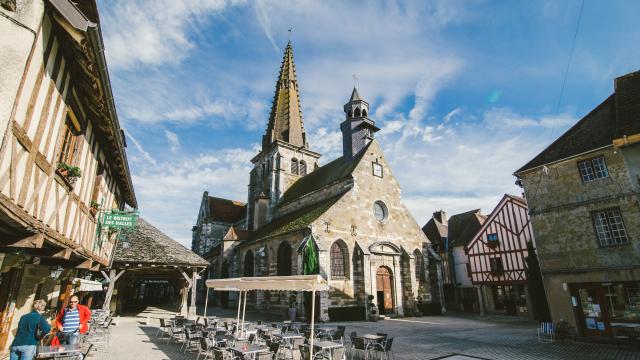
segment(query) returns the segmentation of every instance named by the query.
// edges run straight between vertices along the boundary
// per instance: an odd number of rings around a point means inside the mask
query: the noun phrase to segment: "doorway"
[[[578,322],[584,336],[609,336],[611,331],[603,287],[599,285],[581,285],[571,292],[572,296],[576,298],[577,305],[575,308]]]
[[[392,273],[390,269],[384,266],[378,268],[376,275],[377,287],[377,299],[379,310],[381,315],[386,314],[393,313],[394,311],[393,291],[392,282]]]

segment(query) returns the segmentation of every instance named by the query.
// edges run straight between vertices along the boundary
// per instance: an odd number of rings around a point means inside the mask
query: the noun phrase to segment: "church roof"
[[[263,150],[269,147],[269,145],[278,140],[286,142],[299,147],[306,147],[307,145],[305,130],[304,129],[299,97],[299,91],[293,55],[293,48],[289,41],[285,50],[277,82],[271,109],[268,126],[263,138],[262,146]]]
[[[223,241],[230,241],[245,240],[249,238],[250,231],[239,229],[235,229],[234,226],[231,226],[223,238]]]
[[[128,241],[118,241],[114,255],[114,263],[148,264],[188,266],[197,266],[201,267],[210,265],[207,261],[171,238],[142,218],[139,218],[136,226],[130,230],[125,230],[123,235]]]
[[[338,158],[304,176],[291,185],[283,195],[281,202],[282,205],[292,202],[309,193],[313,192],[331,184],[345,179],[351,176],[359,161],[366,152],[366,146],[358,157],[351,161],[345,162],[342,156]]]
[[[209,196],[209,213],[212,220],[231,223],[234,223],[242,219],[246,216],[246,210],[247,204],[242,202]]]
[[[259,228],[250,235],[252,240],[262,239],[284,234],[294,231],[301,230],[306,228],[326,211],[341,198],[344,193],[328,198],[322,201],[292,212],[275,219]]]
[[[442,249],[444,245],[444,238],[447,238],[448,234],[448,229],[447,224],[444,224],[432,217],[422,228],[423,233],[424,233],[432,244],[438,249]]]
[[[359,95],[356,87],[354,86],[349,102],[358,101],[362,100]]]

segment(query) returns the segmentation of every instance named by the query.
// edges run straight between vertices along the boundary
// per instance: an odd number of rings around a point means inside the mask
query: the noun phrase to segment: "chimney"
[[[446,212],[442,210],[440,210],[433,213],[433,218],[437,220],[439,222],[443,224],[445,224],[447,223],[447,219]]]

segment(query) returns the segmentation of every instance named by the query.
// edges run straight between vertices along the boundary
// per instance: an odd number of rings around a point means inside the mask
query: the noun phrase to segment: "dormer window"
[[[599,156],[594,158],[578,162],[578,166],[583,183],[594,181],[600,179],[607,178],[609,175],[605,160],[603,156]]]

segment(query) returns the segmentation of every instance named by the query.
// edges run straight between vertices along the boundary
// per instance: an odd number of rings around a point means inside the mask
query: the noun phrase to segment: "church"
[[[208,192],[204,193],[193,235],[192,249],[210,261],[211,265],[204,278],[215,278],[250,276],[279,276],[319,273],[327,279],[332,290],[318,294],[317,318],[323,321],[342,319],[367,319],[376,314],[395,316],[415,315],[419,305],[432,303],[438,297],[430,290],[437,287],[428,273],[427,238],[402,201],[400,188],[374,135],[380,130],[369,116],[369,103],[362,99],[355,86],[347,103],[343,106],[345,117],[341,124],[343,155],[321,166],[320,161],[321,154],[314,151],[304,127],[292,46],[290,41],[284,52],[267,127],[262,139],[261,151],[252,158],[253,168],[249,175],[247,203],[208,196]],[[248,306],[265,311],[283,313],[291,306],[296,306],[299,317],[309,309],[310,296],[301,293],[257,292],[248,296]],[[232,305],[234,294],[211,292],[217,304]]]

